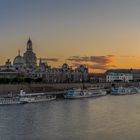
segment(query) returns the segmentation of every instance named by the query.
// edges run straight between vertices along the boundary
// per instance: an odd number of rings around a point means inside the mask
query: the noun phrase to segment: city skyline
[[[56,66],[58,67],[64,63],[67,63],[72,66],[75,66],[79,64],[86,64],[89,68],[91,72],[103,72],[108,69],[117,68],[140,68],[140,58],[139,54],[140,48],[140,40],[139,42],[140,31],[139,27],[140,25],[140,21],[139,17],[140,11],[140,1],[136,0],[132,1],[128,0],[105,0],[107,1],[99,0],[75,0],[70,1],[66,0],[31,0],[27,1],[15,0],[11,1],[5,0],[1,0],[0,9],[0,19],[1,17],[0,32],[1,30],[0,39],[1,44],[0,47],[1,53],[1,58],[0,63],[3,64],[7,58],[13,59],[17,55],[18,51],[24,52],[26,48],[26,42],[30,36],[33,42],[33,49],[36,53],[38,58],[42,57],[44,58],[48,58],[49,65]]]

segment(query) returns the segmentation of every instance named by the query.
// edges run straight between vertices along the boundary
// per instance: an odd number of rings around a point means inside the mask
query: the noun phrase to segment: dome
[[[18,56],[15,57],[13,64],[16,65],[24,65],[25,63],[25,61],[23,57],[21,55],[20,57],[20,52]]]
[[[82,72],[87,71],[88,70],[86,66],[87,65],[79,65],[77,69]]]
[[[79,65],[79,69],[83,70],[84,69],[87,67],[84,65]]]
[[[69,65],[65,63],[62,65],[63,70],[64,69],[68,69],[69,67]]]

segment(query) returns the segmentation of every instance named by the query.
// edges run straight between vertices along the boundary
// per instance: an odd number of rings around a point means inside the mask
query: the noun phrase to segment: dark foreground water
[[[0,106],[0,140],[140,140],[140,94],[135,95],[121,96],[107,96],[99,98],[93,99],[94,98],[89,99],[75,100],[60,100],[43,103],[33,104],[16,105],[6,106]]]

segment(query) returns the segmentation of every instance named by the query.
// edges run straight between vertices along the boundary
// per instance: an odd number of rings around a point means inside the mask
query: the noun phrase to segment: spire
[[[41,66],[42,60],[40,56],[39,61],[39,66]]]
[[[30,38],[30,35],[28,41],[32,42]]]
[[[29,35],[29,40],[27,42],[27,50],[31,50],[32,52],[32,42],[30,38],[30,37]]]
[[[18,56],[20,56],[20,50],[18,50]]]

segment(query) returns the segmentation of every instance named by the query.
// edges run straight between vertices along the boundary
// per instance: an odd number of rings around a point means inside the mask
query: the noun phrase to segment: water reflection
[[[126,139],[131,140],[135,140],[140,138],[140,133],[139,135],[140,130],[139,126],[140,120],[140,95],[131,95],[126,96],[108,96],[95,99],[69,100],[59,100],[50,102],[33,104],[18,105],[4,106],[0,106],[0,140],[26,140],[24,139],[33,140],[56,140],[54,139],[60,140],[64,140],[68,139],[69,140],[73,139],[80,140],[94,140],[92,139],[101,140],[109,139],[118,140],[122,140]]]

